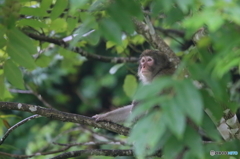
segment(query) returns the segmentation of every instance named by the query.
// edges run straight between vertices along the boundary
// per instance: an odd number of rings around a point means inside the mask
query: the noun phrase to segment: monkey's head
[[[155,50],[145,50],[140,56],[139,60],[138,75],[140,79],[144,84],[149,83],[157,76],[162,75],[164,75],[165,69],[169,69],[173,66],[172,65],[169,61],[167,56],[165,54]]]

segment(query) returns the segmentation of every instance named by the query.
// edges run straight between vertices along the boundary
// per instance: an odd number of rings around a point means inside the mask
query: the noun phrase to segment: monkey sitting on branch
[[[138,75],[141,82],[145,85],[150,83],[157,77],[159,77],[167,75],[171,75],[175,72],[175,68],[173,64],[168,59],[167,55],[158,51],[154,50],[145,50],[140,56],[139,60]],[[106,113],[93,116],[93,118],[97,121],[109,121],[117,123],[123,123],[127,120],[131,113],[133,109],[137,104],[133,101],[131,105],[128,105],[123,107]]]

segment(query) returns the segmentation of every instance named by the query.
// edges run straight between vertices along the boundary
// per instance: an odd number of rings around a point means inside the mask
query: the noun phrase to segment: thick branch
[[[105,142],[104,141],[102,142],[96,142],[90,141],[92,142],[78,143],[68,143],[70,144],[59,143],[53,142],[53,144],[61,146],[72,146],[70,147],[75,146],[87,146],[92,145],[96,146],[103,145],[121,145],[121,143],[119,142],[107,142],[109,141]]]
[[[12,110],[16,110],[38,114],[42,116],[57,120],[59,120],[65,122],[70,122],[77,123],[94,127],[106,129],[117,133],[123,135],[127,136],[129,132],[129,128],[119,125],[115,123],[107,122],[97,122],[93,119],[92,118],[76,114],[75,114],[64,112],[59,111],[54,109],[46,108],[34,105],[19,103],[4,102],[0,102],[0,111],[1,109]]]
[[[22,159],[31,158],[35,156],[45,156],[47,155],[59,153],[65,151],[71,147],[72,146],[68,146],[64,147],[60,149],[54,151],[44,152],[40,152],[30,155],[19,155],[11,154],[3,152],[0,152],[0,156],[8,156],[12,158],[17,158]]]
[[[175,66],[179,66],[178,65],[180,62],[180,60],[167,44],[165,43],[163,39],[158,36],[155,32],[151,30],[150,26],[149,26],[142,22],[137,20],[136,18],[133,18],[133,21],[136,27],[136,31],[140,34],[144,36],[147,41],[155,48],[164,53],[168,56],[169,60],[173,62]]]
[[[40,35],[35,34],[24,31],[26,32],[23,32],[31,38],[36,40],[41,41],[52,43],[59,46],[64,47],[66,49],[70,50],[83,56],[89,59],[100,60],[98,61],[106,62],[119,63],[123,63],[127,62],[134,63],[138,61],[138,58],[134,57],[111,57],[103,56],[95,54],[92,54],[88,53],[82,49],[78,47],[72,47],[70,48],[69,44],[65,42],[61,39],[51,38],[46,36]]]
[[[85,150],[73,151],[64,153],[52,158],[53,159],[63,159],[73,157],[81,156],[85,155],[90,156],[88,155],[94,156],[92,155],[103,156],[133,156],[133,151],[131,150],[103,150],[95,149],[97,150],[92,149],[90,150]]]

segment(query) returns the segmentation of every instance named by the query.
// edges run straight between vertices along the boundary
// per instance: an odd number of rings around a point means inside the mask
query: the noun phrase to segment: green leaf
[[[94,28],[96,24],[95,19],[92,15],[88,14],[84,14],[83,16],[82,14],[82,19],[85,19],[81,25],[74,31],[74,35],[75,33],[76,35],[71,42],[70,45],[73,46],[80,40],[87,36],[91,34],[96,31],[90,28]]]
[[[136,76],[131,75],[127,75],[125,78],[123,87],[124,91],[128,97],[132,98],[136,91],[137,85],[137,81],[135,77]]]
[[[178,8],[177,7],[175,8],[176,7],[171,7],[169,11],[168,12],[168,18],[165,18],[164,20],[167,24],[172,25],[178,21],[183,20],[181,19],[185,18],[185,16],[183,12]]]
[[[93,3],[91,5],[88,10],[91,12],[99,10],[103,10],[101,9],[105,8],[106,4],[110,3],[109,2],[105,0],[98,0]]]
[[[117,53],[123,53],[125,49],[123,46],[117,46],[116,49]]]
[[[156,16],[160,13],[161,9],[159,8],[162,8],[162,2],[164,1],[160,0],[154,0],[156,1],[152,1],[151,5],[150,5],[153,16]]]
[[[115,22],[116,23],[125,31],[130,34],[134,32],[134,27],[133,23],[131,19],[131,16],[129,16],[129,12],[128,14],[124,9],[123,11],[122,7],[114,3],[111,7],[108,8],[108,11],[111,16],[111,17]]]
[[[219,105],[211,94],[206,90],[201,90],[201,93],[203,100],[205,108],[209,110],[207,111],[211,113],[211,117],[214,118],[216,123],[222,118],[224,114],[223,111],[224,111],[223,107],[219,106]]]
[[[107,40],[115,42],[116,44],[121,45],[122,43],[121,36],[122,36],[120,28],[118,24],[116,24],[116,22],[111,19],[107,18],[109,19],[104,19],[100,21],[99,25],[100,29],[99,27],[101,33]]]
[[[184,148],[184,144],[182,142],[175,138],[175,136],[171,136],[167,141],[163,148],[163,153],[165,158],[168,159],[172,159],[176,158],[176,156],[180,154],[180,153],[183,149]]]
[[[141,35],[136,35],[132,37],[131,42],[136,45],[141,44],[143,44],[145,40],[145,38]]]
[[[162,9],[167,12],[168,11],[172,8],[174,7],[172,7],[174,4],[173,5],[174,1],[174,0],[163,1],[159,0],[162,2]]]
[[[166,131],[166,123],[162,120],[161,113],[160,111],[153,111],[145,117],[138,121],[132,129],[128,140],[133,143],[134,143],[134,147],[136,155],[140,157],[141,157],[152,154],[156,148],[160,139]],[[143,136],[149,136],[149,138],[147,139]]]
[[[219,77],[222,78],[224,74],[225,74],[231,70],[233,68],[238,66],[240,62],[240,58],[238,57],[234,57],[236,58],[233,58],[229,60],[227,61],[229,62],[222,62],[217,64],[219,65],[216,65],[215,70],[216,68],[216,72],[217,72]]]
[[[67,24],[65,20],[66,19],[58,18],[54,20],[53,20],[49,27],[50,29],[55,31],[58,32],[62,32],[66,31],[67,27]]]
[[[6,28],[0,25],[0,49],[4,47],[4,45],[5,47],[7,42],[5,37],[3,36],[5,36]]]
[[[45,23],[38,21],[40,20],[30,19],[22,19],[18,21],[18,25],[23,26],[29,26],[35,28],[47,28],[48,27]]]
[[[7,29],[4,27],[6,26],[0,25],[0,36],[3,36],[5,33]]]
[[[210,118],[208,114],[205,113],[203,119],[203,125],[202,123],[201,127],[204,131],[206,134],[206,135],[212,139],[220,142],[222,139],[222,138],[219,133],[220,132],[216,129],[216,125],[213,123],[213,119]],[[217,120],[217,124],[219,121],[221,120]]]
[[[26,7],[22,7],[20,11],[20,14],[26,15],[27,17],[27,15],[31,16],[42,17],[48,16],[48,13],[46,12],[47,11],[40,8],[34,8]]]
[[[188,125],[184,134],[184,137],[183,142],[189,147],[193,154],[195,154],[196,157],[200,158],[204,158],[203,153],[204,155],[203,149],[202,140],[201,136],[191,127],[189,126]]]
[[[0,115],[0,118],[6,119],[11,118],[17,118],[21,119],[21,117],[16,115],[10,114],[12,115]]]
[[[87,3],[88,5],[89,0],[70,0],[70,4],[71,12],[74,12],[78,9],[86,9]]]
[[[161,77],[161,78],[154,80],[151,84],[140,86],[142,87],[139,87],[134,98],[134,99],[139,100],[144,100],[149,98],[150,97],[154,97],[152,96],[157,97],[161,95],[159,94],[163,91],[162,90],[167,88],[171,86],[174,81],[169,77]]]
[[[10,60],[8,60],[4,63],[3,70],[4,68],[4,73],[7,79],[10,83],[16,87],[21,89],[25,89],[24,87],[24,83],[22,73],[18,67]]]
[[[67,29],[70,33],[71,32],[76,28],[78,21],[77,23],[77,18],[68,18],[67,21]]]
[[[116,45],[116,44],[111,41],[107,41],[106,46],[107,50],[108,49]]]
[[[210,7],[216,4],[214,3],[217,1],[211,0],[202,0],[201,3],[203,4],[200,4],[206,6]],[[229,3],[227,2],[225,1],[225,3]]]
[[[4,47],[5,45],[6,47],[7,42],[5,38],[2,36],[0,38],[0,49]]]
[[[183,136],[186,125],[185,115],[184,114],[180,108],[179,107],[177,102],[176,104],[176,101],[170,99],[170,100],[163,103],[162,103],[161,107],[163,110],[163,117],[167,124],[167,125],[174,135],[179,139],[181,139]]]
[[[186,13],[188,10],[189,12],[188,7],[193,3],[195,2],[191,0],[175,0],[177,4],[179,7],[179,9],[180,7],[182,11]]]
[[[37,52],[37,50],[32,40],[24,34],[17,29],[16,28],[14,29],[8,30],[8,32],[6,32],[8,39],[9,37],[9,42],[14,45],[16,44],[14,43],[16,43],[23,48],[30,54],[36,54]]]
[[[100,35],[98,31],[96,30],[92,32],[86,36],[84,36],[84,40],[86,40],[90,45],[94,45],[93,46],[98,44],[100,40]]]
[[[52,59],[52,57],[48,56],[42,54],[36,61],[36,65],[44,68],[45,67],[49,66],[50,63]]]
[[[234,22],[239,25],[240,24],[240,20],[238,16],[240,13],[240,9],[239,5],[237,6],[226,8],[227,13],[228,11],[229,17],[230,18],[231,18],[233,22]]]
[[[184,80],[177,83],[175,85],[175,89],[177,93],[176,97],[176,101],[181,109],[197,124],[200,125],[202,121],[203,113],[203,102],[200,94],[196,87],[194,86],[190,80]]]
[[[129,1],[123,0],[119,0],[117,1],[116,2],[116,6],[118,6],[118,9],[115,11],[117,12],[121,10],[123,10],[123,11],[128,13],[130,17],[131,16],[138,17],[139,19],[143,18],[143,15],[142,10],[140,5],[141,4],[136,1]],[[113,4],[114,6],[114,3]]]
[[[65,9],[68,5],[68,1],[66,0],[60,0],[56,1],[56,2],[53,8],[51,13],[50,18],[53,20],[57,18],[59,17],[57,16],[59,16],[63,13]]]
[[[9,43],[6,50],[7,52],[11,58],[12,59],[20,65],[30,69],[34,69],[35,67],[36,66],[32,57],[27,51],[27,50],[18,44],[17,43],[13,44],[14,43]]]
[[[156,1],[152,1],[151,6],[150,6],[154,16],[157,16],[159,13],[160,12],[163,10],[167,12],[167,10],[168,12],[170,8],[171,9],[173,5],[173,0],[167,0],[169,1],[163,0],[154,0]]]
[[[74,33],[76,36],[75,35],[73,39],[70,43],[70,47],[71,47],[77,44],[77,42],[78,42],[84,38],[83,34],[84,35],[89,33],[90,32],[91,32],[87,26],[83,24],[84,25],[82,25],[77,29],[76,29]]]
[[[45,10],[49,9],[51,4],[52,4],[52,0],[42,0],[40,6],[41,9],[47,11]]]
[[[167,95],[161,95],[160,97],[152,96],[145,100],[141,100],[138,104],[137,107],[135,107],[131,114],[130,118],[129,116],[129,121],[133,121],[138,117],[140,117],[138,116],[147,112],[149,112],[149,110],[153,110],[154,108],[154,107],[158,106],[162,103],[166,103],[164,102],[170,99],[169,98]]]
[[[4,94],[3,96],[0,96],[0,100],[4,101],[9,100],[13,98],[12,94],[8,91],[10,90],[5,89]]]
[[[183,26],[196,29],[196,30],[203,26],[203,25],[207,25],[209,30],[213,32],[220,28],[224,22],[224,18],[223,17],[220,13],[221,12],[216,12],[216,11],[210,8],[209,8],[206,10],[205,8],[204,12],[201,12],[185,19],[184,18],[183,25]]]
[[[4,80],[4,76],[2,73],[0,76],[0,96],[1,98],[4,94],[5,89]]]

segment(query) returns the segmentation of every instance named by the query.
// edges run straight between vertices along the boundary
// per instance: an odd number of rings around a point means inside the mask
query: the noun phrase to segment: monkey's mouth
[[[151,73],[147,70],[142,70],[142,74],[145,75],[149,75]]]

